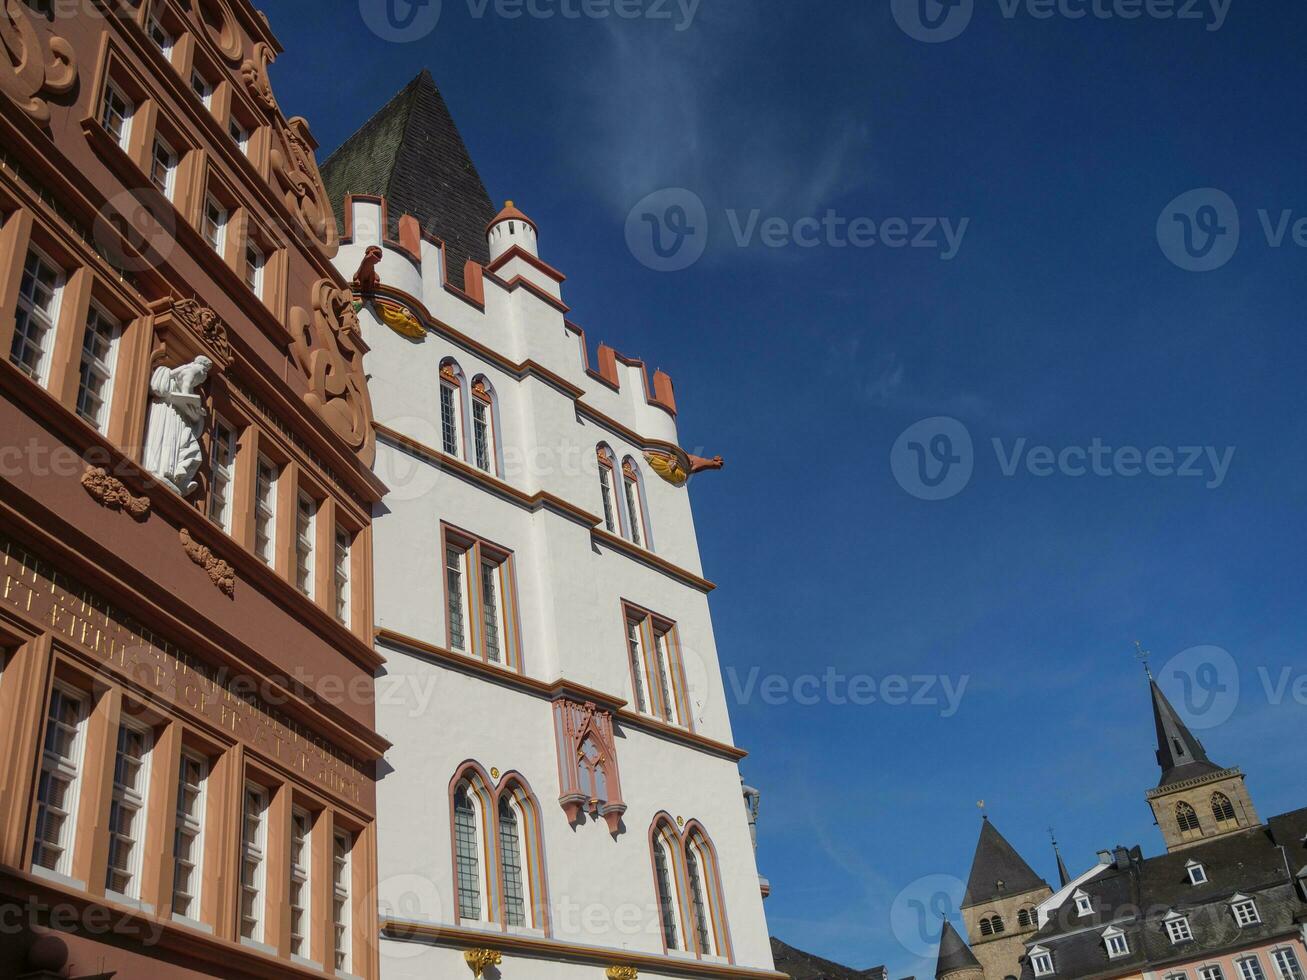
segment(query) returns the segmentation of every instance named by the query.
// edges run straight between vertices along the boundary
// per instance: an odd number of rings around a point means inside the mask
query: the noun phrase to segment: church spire
[[[969,947],[949,921],[946,918],[943,922],[935,977],[939,980],[952,975],[962,973],[983,975],[981,965]]]
[[[1150,678],[1150,684],[1158,745],[1157,760],[1162,772],[1159,787],[1211,773],[1222,771],[1221,767],[1210,761],[1202,745],[1180,718],[1155,680]]]
[[[1050,835],[1055,853],[1059,878],[1059,887],[1066,887],[1072,880],[1061,854],[1059,846],[1054,833],[1053,828],[1050,827]]]
[[[983,822],[963,902],[964,909],[999,898],[1019,895],[1048,886],[985,816]]]

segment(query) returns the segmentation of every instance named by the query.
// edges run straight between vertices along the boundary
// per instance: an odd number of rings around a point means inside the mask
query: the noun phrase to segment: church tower
[[[1024,952],[1024,939],[1038,930],[1037,906],[1052,895],[1051,887],[1040,878],[985,816],[982,826],[961,910],[968,934],[972,941],[972,954],[990,980],[1021,976],[1020,959]]]
[[[1237,768],[1223,768],[1209,759],[1203,746],[1179,717],[1157,683],[1149,677],[1158,744],[1157,760],[1161,770],[1160,784],[1146,795],[1170,853],[1259,825],[1260,821],[1246,787],[1244,774]]]
[[[950,922],[944,920],[937,962],[936,980],[984,980],[984,971],[976,957]]]

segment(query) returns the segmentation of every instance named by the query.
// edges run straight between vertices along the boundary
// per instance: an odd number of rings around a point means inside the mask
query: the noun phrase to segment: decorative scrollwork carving
[[[4,8],[0,16],[0,89],[24,110],[34,121],[43,126],[49,123],[52,112],[43,94],[65,94],[76,84],[78,72],[74,50],[67,40],[55,34],[44,41],[31,20],[31,9],[21,0],[0,0]]]
[[[111,476],[102,468],[87,469],[80,482],[90,495],[102,505],[110,509],[123,511],[139,522],[148,518],[151,507],[150,498],[134,496],[121,481]]]
[[[260,42],[254,46],[253,56],[242,63],[240,70],[242,79],[249,93],[270,113],[275,114],[278,110],[278,104],[269,79],[268,67],[273,58],[273,50],[264,42]]]
[[[271,151],[272,169],[287,206],[311,240],[321,248],[327,258],[334,258],[339,248],[339,236],[334,212],[314,156],[313,142],[307,121],[298,116],[283,123],[277,120],[277,140]]]
[[[225,323],[212,309],[204,306],[194,299],[184,299],[173,303],[172,310],[174,318],[197,334],[225,361],[230,362],[231,350]]]
[[[314,287],[314,307],[312,313],[298,307],[291,314],[291,352],[309,382],[304,400],[357,454],[364,465],[370,467],[375,459],[375,436],[372,424],[372,412],[363,361],[367,348],[363,341],[351,291],[337,287],[332,280],[323,278]]]
[[[216,557],[209,547],[200,544],[193,539],[188,529],[182,528],[179,533],[183,548],[190,559],[204,570],[218,589],[230,598],[234,598],[236,579],[235,570],[229,563]]]
[[[464,958],[474,976],[480,980],[484,975],[485,970],[491,966],[499,966],[502,962],[502,953],[489,949],[471,949],[464,952]]]

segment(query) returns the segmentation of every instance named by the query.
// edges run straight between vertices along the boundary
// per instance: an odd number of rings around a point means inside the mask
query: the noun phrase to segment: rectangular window
[[[266,791],[261,787],[247,783],[244,792],[242,831],[240,934],[243,939],[261,943],[263,937],[265,860],[266,854],[266,814],[268,799]]]
[[[138,898],[141,866],[141,849],[146,820],[145,809],[148,781],[147,764],[153,736],[149,730],[125,722],[119,726],[109,824],[109,850],[105,885],[106,891],[131,898]]]
[[[71,872],[72,847],[86,710],[85,696],[59,684],[51,693],[37,794],[37,809],[32,858],[32,866],[66,876]]]
[[[102,104],[101,123],[103,127],[121,148],[126,150],[129,144],[131,124],[135,108],[132,102],[111,82],[106,87]]]
[[[351,621],[351,587],[350,569],[352,542],[350,534],[342,529],[337,529],[335,537],[334,572],[335,602],[336,606],[335,612],[337,620],[348,627]]]
[[[1250,956],[1237,961],[1237,965],[1240,973],[1241,980],[1266,980],[1264,971],[1258,957],[1254,956]]]
[[[624,483],[627,507],[630,523],[630,540],[638,546],[643,546],[646,535],[644,534],[643,513],[641,506],[641,497],[637,481],[629,476],[624,476]]]
[[[1128,955],[1129,949],[1127,938],[1123,935],[1111,935],[1106,938],[1106,944],[1109,957],[1115,958]]]
[[[118,341],[121,334],[121,325],[93,304],[89,310],[83,339],[77,407],[78,414],[102,433],[106,430]]]
[[[1194,885],[1198,885],[1206,883],[1208,879],[1204,866],[1200,864],[1194,863],[1189,865],[1187,869],[1190,883]]]
[[[1279,980],[1303,980],[1303,973],[1295,952],[1290,948],[1282,948],[1274,951],[1272,957]]]
[[[641,633],[642,629],[640,621],[632,619],[627,621],[627,637],[629,661],[632,674],[636,705],[640,712],[648,712],[649,708],[644,683],[645,671],[642,640]]]
[[[170,201],[174,199],[176,171],[178,164],[177,154],[167,143],[156,136],[153,147],[150,176],[153,186]]]
[[[311,835],[312,817],[305,811],[297,808],[292,812],[290,854],[290,951],[293,956],[308,958],[311,950],[311,864]]]
[[[1167,921],[1167,928],[1170,939],[1173,944],[1189,941],[1193,939],[1193,935],[1189,922],[1187,918],[1178,918]]]
[[[481,586],[485,656],[490,662],[498,664],[502,659],[502,645],[505,634],[503,617],[504,613],[502,578],[503,571],[501,563],[483,557],[481,564]]]
[[[260,249],[252,243],[247,243],[245,253],[245,280],[247,285],[257,297],[262,298],[263,293],[266,258]]]
[[[448,455],[459,456],[458,413],[457,408],[459,396],[458,389],[453,385],[442,382],[440,388],[442,435],[442,450]]]
[[[170,59],[175,40],[162,24],[157,17],[151,16],[147,25],[147,34],[165,58]]]
[[[225,250],[226,236],[229,213],[211,196],[207,196],[205,201],[202,228],[203,236],[208,243],[219,255],[223,255]]]
[[[1220,965],[1207,965],[1199,968],[1198,972],[1199,980],[1224,980],[1224,972]]]
[[[475,446],[475,461],[478,468],[486,472],[493,472],[493,459],[494,453],[492,427],[490,418],[491,406],[474,396],[472,401],[474,442]]]
[[[279,469],[260,455],[258,462],[256,478],[255,511],[255,553],[268,565],[274,565],[276,541],[276,503]]]
[[[1054,971],[1051,954],[1045,953],[1039,953],[1033,955],[1031,959],[1033,972],[1038,977],[1050,976]]]
[[[176,803],[176,819],[173,862],[174,868],[172,906],[173,915],[197,921],[200,914],[200,896],[203,873],[203,837],[205,794],[208,764],[205,758],[183,749],[180,759]]]
[[[59,299],[63,283],[63,273],[35,250],[28,252],[21,281],[17,305],[15,329],[11,344],[10,359],[13,364],[38,383],[45,384],[48,378],[49,360],[58,312]]]
[[[1237,923],[1241,927],[1246,927],[1260,923],[1260,916],[1254,900],[1246,900],[1235,903],[1231,908]]]
[[[191,88],[196,95],[207,108],[211,108],[212,103],[213,87],[198,70],[193,70],[191,77]]]
[[[605,527],[611,533],[617,533],[618,529],[613,484],[613,472],[611,466],[601,463],[599,468]]]
[[[334,834],[333,859],[333,912],[334,964],[337,972],[349,973],[351,969],[351,911],[350,907],[351,885],[351,860],[352,838],[347,832],[339,831]]]
[[[447,606],[449,623],[449,644],[452,649],[462,651],[466,649],[466,598],[465,585],[467,558],[468,553],[448,544],[445,549]]]
[[[234,484],[237,443],[235,432],[219,417],[215,422],[211,445],[211,478],[209,516],[227,532],[232,532],[232,501]]]
[[[240,122],[233,118],[229,123],[229,134],[242,152],[247,155],[249,151],[250,131],[243,126]]]
[[[295,552],[296,558],[296,587],[306,596],[313,599],[315,592],[315,576],[314,561],[317,502],[302,491],[298,496],[296,518]]]
[[[680,686],[677,682],[679,658],[672,624],[650,614],[627,610],[627,643],[637,709],[673,725],[686,725],[681,711]]]

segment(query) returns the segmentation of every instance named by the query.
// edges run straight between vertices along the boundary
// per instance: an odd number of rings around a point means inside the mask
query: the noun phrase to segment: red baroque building
[[[266,72],[280,48],[262,17],[244,0],[6,0],[0,12],[0,657],[0,977],[377,977],[375,770],[386,744],[375,730],[371,681],[381,662],[372,646],[371,514],[384,489],[371,473],[374,449],[362,345],[349,286],[333,268],[338,236],[304,119],[283,117]]]

